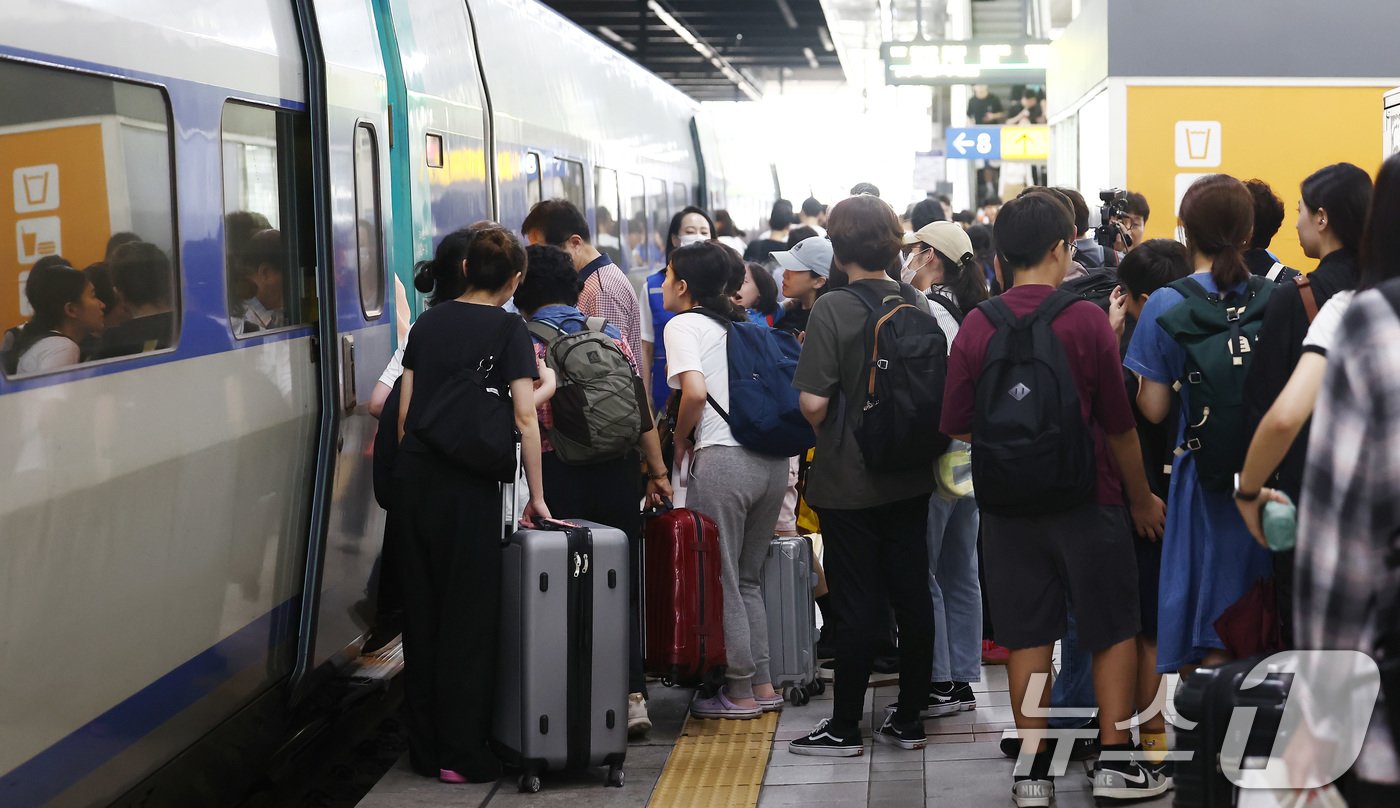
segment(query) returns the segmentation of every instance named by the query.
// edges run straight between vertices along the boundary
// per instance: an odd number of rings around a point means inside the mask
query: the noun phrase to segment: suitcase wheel
[[[809,686],[809,692],[815,695],[820,695],[824,693],[826,689],[826,686],[824,681],[818,678],[813,681]]]
[[[621,788],[624,784],[624,772],[621,766],[615,764],[610,767],[607,777],[607,787]]]
[[[804,689],[799,686],[793,686],[788,688],[787,697],[789,702],[795,706],[802,706],[808,703],[810,699]]]
[[[520,776],[519,785],[519,790],[523,793],[538,793],[542,787],[542,779],[536,774],[528,772]]]

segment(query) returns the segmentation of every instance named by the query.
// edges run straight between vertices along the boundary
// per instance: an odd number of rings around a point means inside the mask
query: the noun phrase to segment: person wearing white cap
[[[927,714],[932,718],[976,708],[976,700],[970,684],[980,681],[983,621],[981,592],[978,575],[977,540],[980,517],[974,497],[955,497],[941,487],[930,499],[927,532],[929,579],[934,611],[933,682],[930,690]],[[911,285],[928,294],[931,302],[942,304],[931,309],[952,347],[962,315],[989,297],[982,273],[975,263],[972,242],[961,226],[949,221],[933,221],[903,240],[910,249],[904,265]]]
[[[829,281],[833,254],[830,240],[822,236],[815,236],[803,240],[788,250],[771,252],[770,259],[783,271],[782,290],[785,300],[782,316],[774,327],[800,335],[805,333],[810,312],[818,297],[826,292]]]

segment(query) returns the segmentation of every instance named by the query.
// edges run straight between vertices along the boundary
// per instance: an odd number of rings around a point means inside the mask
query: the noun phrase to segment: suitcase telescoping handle
[[[522,453],[520,440],[517,435],[515,447],[516,472],[512,481],[501,484],[502,500],[502,531],[500,537],[500,542],[502,546],[508,545],[516,530],[519,517],[517,495],[517,486],[521,470],[521,457]]]

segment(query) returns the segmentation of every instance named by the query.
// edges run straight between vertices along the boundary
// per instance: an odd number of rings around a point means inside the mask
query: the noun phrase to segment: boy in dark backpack
[[[855,196],[834,206],[828,221],[834,267],[848,277],[851,291],[824,294],[813,307],[794,381],[804,414],[817,432],[817,448],[804,495],[822,520],[829,603],[837,625],[833,716],[788,746],[794,755],[855,756],[864,753],[859,725],[873,660],[889,604],[894,606],[899,637],[900,694],[897,708],[875,731],[875,739],[907,749],[923,748],[927,739],[919,715],[927,709],[932,662],[933,609],[927,577],[926,527],[936,454],[947,442],[936,435],[938,401],[925,401],[926,386],[942,387],[947,346],[925,296],[884,274],[898,260],[903,233],[893,209],[875,196]],[[879,344],[872,344],[872,307],[884,319]],[[926,411],[931,405],[934,416],[912,421],[899,414],[907,408]],[[915,435],[897,434],[904,429],[917,430]]]
[[[590,330],[588,319],[576,306],[581,285],[569,255],[556,246],[532,245],[525,250],[529,266],[515,293],[513,301],[526,318],[537,358],[545,360],[556,372],[558,385],[552,399],[537,405],[541,435],[541,473],[550,510],[564,518],[583,519],[618,528],[627,534],[631,551],[629,629],[629,735],[642,735],[652,727],[646,708],[640,618],[640,598],[642,517],[639,510],[638,470],[643,459],[648,479],[646,494],[656,501],[673,494],[648,402],[636,376],[636,362],[631,348],[616,326],[603,323],[601,332],[609,345],[583,344],[582,351],[596,353],[595,367],[607,367],[604,351],[615,350],[626,360],[620,385],[607,384],[607,379],[566,379],[573,362],[561,359],[564,370],[553,366],[563,351],[550,358],[551,347],[568,347],[560,341]],[[560,424],[561,417],[584,421],[631,405],[644,432],[632,432],[632,444],[619,453],[590,459],[584,442],[614,439],[604,424]],[[606,402],[600,407],[587,404],[595,392],[623,400]]]
[[[1135,638],[1139,630],[1136,564],[1123,505],[1126,485],[1133,524],[1141,535],[1161,535],[1165,506],[1149,489],[1123,381],[1117,341],[1104,314],[1093,305],[1056,290],[1068,267],[1074,230],[1071,210],[1050,195],[1032,193],[1005,205],[995,226],[1001,272],[1014,286],[968,315],[952,347],[941,431],[972,444],[974,486],[982,516],[985,567],[990,604],[1000,643],[1011,649],[1009,675],[1015,721],[1025,740],[1012,784],[1017,806],[1047,805],[1054,788],[1050,773],[1051,749],[1043,740],[1046,718],[1027,715],[1023,709],[1033,674],[1050,672],[1053,644],[1066,632],[1067,599],[1076,619],[1080,645],[1093,653],[1101,741],[1105,752],[1127,753],[1133,749],[1125,721],[1132,715],[1137,664]],[[1093,788],[1097,798],[1139,799],[1162,793],[1167,783],[1122,754],[1100,757]],[[1041,706],[1048,704],[1049,689],[1037,694]]]

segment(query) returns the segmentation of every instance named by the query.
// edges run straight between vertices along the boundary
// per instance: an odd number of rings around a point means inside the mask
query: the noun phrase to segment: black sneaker
[[[941,717],[964,711],[970,711],[976,709],[976,699],[969,683],[953,682],[934,683],[930,690],[927,715],[931,718]]]
[[[828,730],[830,719],[824,719],[806,736],[789,742],[789,751],[793,754],[811,756],[851,757],[863,755],[864,749],[862,740],[858,732],[848,736],[838,735]]]
[[[921,720],[916,720],[903,723],[896,723],[894,719],[894,713],[890,712],[882,724],[874,733],[875,740],[900,747],[907,750],[915,750],[924,748],[927,744],[927,738]]]
[[[1069,760],[1074,761],[1082,761],[1094,757],[1099,752],[1099,746],[1097,738],[1076,738],[1073,742]],[[1019,758],[1022,740],[1018,737],[1004,737],[1000,742],[1000,750],[1005,757],[1014,759]],[[1047,743],[1057,742],[1052,740]]]
[[[1155,764],[1145,761],[1142,762],[1142,766],[1152,773],[1165,779],[1169,791],[1173,786],[1174,767],[1171,760],[1166,760]]]
[[[1167,791],[1171,786],[1169,779],[1154,768],[1146,767],[1134,760],[1123,761],[1117,760],[1107,761],[1100,758],[1095,767],[1092,792],[1095,799],[1138,800],[1157,796]]]

